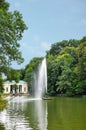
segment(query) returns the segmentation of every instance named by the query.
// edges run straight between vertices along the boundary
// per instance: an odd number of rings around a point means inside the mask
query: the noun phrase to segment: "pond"
[[[5,110],[1,111],[0,112],[0,130],[86,130],[86,98],[75,98],[57,97],[51,99],[53,100],[46,100],[36,99],[24,96],[14,97],[11,101],[10,99],[8,107]]]

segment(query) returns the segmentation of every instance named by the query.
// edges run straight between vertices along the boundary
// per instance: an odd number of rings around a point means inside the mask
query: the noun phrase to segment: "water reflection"
[[[0,130],[4,130],[4,129],[3,129],[5,127],[5,129],[6,130],[47,130],[47,103],[37,99],[38,100],[31,99],[24,97],[17,97],[13,98],[10,102],[9,100],[9,106],[4,111],[0,112],[0,121],[3,125],[2,126],[4,125],[4,127],[2,128],[1,125],[0,126]]]
[[[4,125],[0,123],[0,130],[5,130],[5,129]]]
[[[36,103],[35,101],[36,116],[38,120],[38,122],[39,130],[47,130],[47,123],[48,125],[47,120],[47,102],[45,102],[45,103],[40,101]]]
[[[86,98],[65,98],[61,97],[53,98],[52,100],[48,101],[37,99],[27,97],[23,97],[23,96],[21,97],[16,97],[12,99],[9,103],[8,108],[1,112],[0,113],[0,130],[86,130],[86,111],[85,113],[86,107]]]
[[[25,116],[27,119],[28,120],[30,121],[30,127],[34,128],[32,129],[35,130],[47,130],[47,123],[48,125],[47,118],[47,102],[45,102],[42,100],[36,99],[38,100],[33,100],[32,102],[32,100],[28,102],[24,113],[25,113]],[[29,117],[29,119],[27,118]]]
[[[54,99],[50,102],[48,102],[48,128],[46,129],[51,130],[86,130],[86,111],[85,113],[86,107],[86,97],[85,99],[83,98],[70,98],[58,97]]]

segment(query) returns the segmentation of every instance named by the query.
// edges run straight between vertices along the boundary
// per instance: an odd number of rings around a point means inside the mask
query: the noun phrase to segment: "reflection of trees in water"
[[[5,130],[5,128],[3,124],[1,122],[0,124],[0,130]]]
[[[29,127],[30,129],[29,124],[25,118],[24,114],[24,110],[25,108],[26,102],[23,101],[22,97],[16,97],[11,101],[10,101],[8,106],[6,110],[2,111],[0,114],[0,122],[2,122],[4,124],[5,130],[9,130],[7,129],[12,130],[20,130],[20,129],[24,130],[28,130]],[[0,130],[4,130],[2,129],[0,129]]]
[[[14,130],[12,129],[18,130],[20,129],[25,130],[29,129],[38,130],[47,130],[47,102],[46,102],[42,100],[31,100],[27,98],[23,97],[24,98],[20,97],[15,97],[14,99],[9,102],[9,104],[8,108],[1,113],[0,112],[0,116],[1,120],[0,118],[1,123],[3,123],[5,127],[5,129],[0,129],[1,130],[10,129]]]
[[[85,114],[86,106],[86,99],[80,98],[67,98],[59,97],[49,101],[39,100],[31,100],[31,102],[29,98],[25,98],[19,97],[21,98],[15,98],[15,100],[12,100],[9,105],[8,108],[3,111],[0,112],[0,122],[1,122],[0,126],[0,130],[12,129],[19,130],[21,129],[26,130],[30,129],[35,130],[72,130],[85,130],[86,128],[86,112]],[[4,123],[4,127],[3,125]]]
[[[58,130],[56,129],[61,130],[85,130],[86,128],[85,121],[86,123],[86,115],[85,111],[86,107],[86,99],[84,102],[82,99],[76,98],[72,98],[60,97],[58,98],[57,98],[53,100],[50,102],[48,102],[48,130],[54,130],[52,129]]]

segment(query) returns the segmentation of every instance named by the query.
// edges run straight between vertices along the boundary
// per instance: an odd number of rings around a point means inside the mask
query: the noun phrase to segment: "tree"
[[[82,38],[80,44],[77,49],[78,61],[76,72],[78,78],[77,81],[78,79],[77,88],[77,93],[80,93],[81,95],[81,91],[83,95],[83,93],[86,94],[86,37],[83,37],[83,40]]]
[[[0,76],[0,97],[1,95],[2,94],[4,89],[3,88],[3,81],[1,73]]]
[[[39,65],[41,62],[43,58],[44,57],[37,58],[39,57],[34,57],[30,62],[25,68],[25,75],[24,79],[28,84],[31,92],[31,94],[33,90],[34,78],[34,74],[37,70]]]
[[[78,40],[70,39],[69,41],[65,40],[61,41],[63,42],[58,42],[52,45],[50,51],[47,52],[47,59],[48,63],[47,61],[48,67],[48,92],[51,94],[64,93],[70,96],[75,95],[76,88],[73,84],[75,83],[72,81],[77,81],[76,76],[75,72],[74,74],[74,69],[76,66],[78,62],[78,57],[76,52],[76,48],[79,46],[80,42],[80,40]]]
[[[10,12],[9,11],[9,3],[5,2],[5,0],[0,0],[0,72],[4,72],[6,71],[6,67],[10,67],[8,66],[10,65],[12,61],[17,61],[17,63],[22,63],[24,59],[23,59],[20,51],[19,50],[20,44],[18,43],[19,39],[20,41],[21,39],[23,35],[22,35],[25,29],[27,29],[27,28],[23,20],[23,18],[21,14],[17,11],[12,12],[14,13]]]
[[[48,52],[47,50],[47,55],[50,54],[55,55],[59,55],[60,51],[62,51],[64,48],[69,46],[70,47],[76,47],[74,48],[78,47],[79,43],[80,45],[80,40],[71,39],[69,40],[63,40],[63,41],[52,44],[51,48]]]
[[[7,73],[7,80],[11,80],[9,81],[15,80],[17,83],[20,79],[20,72],[21,71],[17,70],[10,68]]]
[[[24,80],[25,76],[25,69],[21,69],[19,70],[20,74],[20,80]]]
[[[56,81],[57,81],[59,74],[60,76],[61,71],[60,66],[58,62],[58,56],[48,55],[47,58],[47,67],[48,65],[47,69],[48,83],[48,93],[52,94],[56,94],[56,89],[57,89],[56,85]]]
[[[77,49],[78,59],[78,75],[80,80],[85,80],[86,74],[86,38],[82,38],[85,40],[81,40],[81,44],[80,45]]]

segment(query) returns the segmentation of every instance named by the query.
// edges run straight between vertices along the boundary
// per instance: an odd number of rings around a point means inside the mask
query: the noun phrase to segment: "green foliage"
[[[34,58],[33,58],[30,62],[25,68],[25,75],[24,80],[28,83],[29,87],[33,88],[32,87],[33,85],[34,73],[37,69],[39,64],[40,64],[43,58],[43,57],[38,58],[36,57]]]
[[[2,94],[4,89],[3,88],[3,83],[2,74],[0,74],[0,97],[1,95]]]
[[[68,41],[66,40],[64,40],[61,42],[56,43],[52,45],[50,51],[47,52],[47,56],[48,72],[48,92],[51,94],[65,94],[69,96],[79,95],[86,94],[86,37],[84,37],[84,38],[80,40],[76,40],[72,39]]]
[[[6,0],[0,0],[0,9],[6,10],[6,12],[9,8],[9,3],[7,2],[4,1]]]
[[[5,109],[8,104],[6,100],[4,100],[1,96],[0,101],[0,111],[4,109]]]
[[[80,41],[79,40],[71,39],[68,41],[69,40],[64,40],[60,42],[58,42],[54,44],[52,44],[51,48],[48,52],[47,50],[47,54],[58,55],[62,49],[63,51],[63,49],[68,46],[71,47],[77,47],[79,45]]]
[[[78,75],[80,80],[85,80],[86,74],[86,38],[84,41],[82,40],[79,47],[77,48],[78,60],[78,66],[77,64],[78,70]],[[82,41],[83,41],[83,42],[82,43]]]
[[[7,80],[11,81],[14,80],[17,82],[20,80],[20,72],[21,71],[10,68],[7,72]]]
[[[62,94],[66,94],[64,95],[70,96],[81,95],[86,94],[86,37],[85,37],[80,40],[76,40],[72,39],[67,41],[68,40],[64,40],[61,42],[59,42],[52,45],[50,50],[48,51],[46,56],[47,60],[47,68],[48,86],[48,93],[51,95]],[[26,82],[27,80],[29,87],[30,85],[30,88],[31,92],[33,88],[34,72],[36,72],[38,69],[38,67],[41,62],[43,58],[43,57],[39,58],[33,58],[30,62],[25,68],[25,69],[20,71],[20,73],[23,75],[21,76]]]
[[[52,59],[54,60],[50,62],[52,63],[49,63],[48,72],[48,84],[49,82],[48,87],[51,92],[53,92],[50,90],[54,89],[53,90],[54,93],[58,93],[64,91],[65,91],[66,87],[70,85],[70,84],[69,80],[70,82],[70,77],[69,77],[71,73],[71,71],[70,67],[73,61],[73,57],[69,54],[66,53],[66,54],[59,55],[54,58],[56,59]],[[54,87],[51,88],[51,86],[52,86]]]
[[[5,71],[11,63],[13,61],[17,61],[17,63],[22,63],[24,59],[23,59],[20,51],[19,50],[20,45],[18,42],[20,39],[21,41],[22,35],[25,29],[27,29],[27,28],[23,20],[23,18],[21,14],[17,11],[12,12],[14,13],[8,11],[9,7],[9,5],[6,1],[5,3],[5,0],[0,0],[0,72],[5,72]]]
[[[15,90],[19,89],[18,88],[18,87],[15,83],[13,86],[14,91]]]
[[[20,74],[20,80],[24,80],[25,74],[25,70],[23,69],[21,69],[19,70]]]

